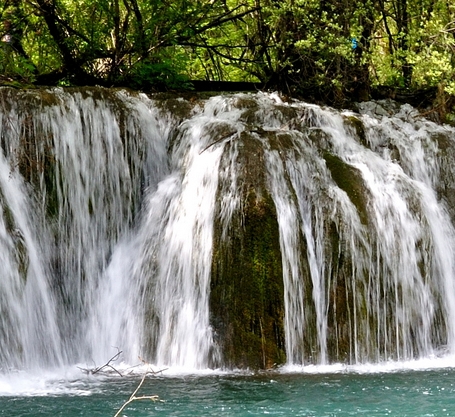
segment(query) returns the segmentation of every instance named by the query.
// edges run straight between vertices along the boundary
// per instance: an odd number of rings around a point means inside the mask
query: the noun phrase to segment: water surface
[[[158,395],[163,402],[135,401],[123,412],[126,417],[161,416],[258,416],[262,415],[332,417],[357,416],[434,417],[455,415],[455,369],[439,369],[435,370],[406,370],[387,372],[361,373],[357,372],[312,373],[269,373],[245,375],[234,374],[167,376],[152,376],[145,381],[138,395]],[[11,417],[63,416],[68,417],[82,416],[99,417],[113,416],[138,385],[140,376],[129,377],[101,378],[86,377],[76,380],[54,380],[32,385],[19,394],[3,392],[0,398],[0,415]]]

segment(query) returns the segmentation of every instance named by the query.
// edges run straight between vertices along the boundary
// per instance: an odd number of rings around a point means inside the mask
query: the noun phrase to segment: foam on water
[[[448,355],[443,357],[429,357],[420,359],[404,361],[386,361],[378,363],[369,363],[348,365],[346,364],[338,363],[327,365],[308,365],[304,366],[298,365],[286,365],[279,369],[279,373],[312,374],[354,373],[363,374],[388,373],[407,371],[423,371],[443,369],[455,369],[455,355]]]
[[[44,396],[67,395],[86,396],[99,392],[99,387],[103,382],[103,378],[85,377],[78,368],[67,368],[58,370],[37,372],[25,371],[19,371],[0,375],[0,396]]]
[[[87,396],[102,393],[107,385],[125,381],[125,378],[139,378],[145,373],[150,374],[150,378],[171,379],[198,378],[232,376],[246,376],[269,375],[273,379],[274,374],[285,375],[289,374],[298,375],[368,374],[384,374],[402,372],[420,372],[434,370],[455,369],[455,355],[448,356],[399,362],[391,361],[380,363],[369,363],[353,365],[348,365],[339,363],[328,365],[286,365],[273,370],[258,373],[248,370],[198,369],[193,369],[174,367],[166,368],[150,365],[131,365],[124,363],[120,363],[114,368],[125,377],[120,377],[116,372],[112,371],[105,374],[93,375],[86,375],[80,368],[86,369],[86,364],[38,373],[21,371],[0,375],[0,397],[34,397],[57,396]]]

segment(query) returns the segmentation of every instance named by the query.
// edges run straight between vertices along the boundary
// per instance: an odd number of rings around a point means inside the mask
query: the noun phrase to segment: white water
[[[8,229],[3,216],[0,222],[0,239],[2,274],[0,286],[2,349],[0,355],[2,365],[14,368],[18,366],[23,362],[27,367],[37,364],[46,366],[60,364],[62,360],[62,356],[59,346],[60,337],[56,322],[55,303],[46,274],[45,266],[40,258],[42,251],[39,242],[39,232],[42,238],[46,236],[45,230],[36,229],[36,218],[31,210],[31,203],[27,199],[25,192],[25,186],[18,175],[10,170],[2,154],[0,160],[0,181],[2,192],[2,209],[9,212],[8,221],[12,222],[13,231]],[[27,263],[27,271],[25,276],[21,276],[21,266]],[[47,340],[42,335],[51,335],[51,339]]]
[[[454,231],[446,205],[435,192],[439,182],[439,150],[431,134],[443,128],[413,116],[405,106],[397,116],[357,115],[365,127],[367,143],[362,145],[345,120],[354,116],[300,103],[284,104],[274,95],[215,97],[195,108],[188,120],[181,121],[143,96],[133,97],[121,92],[113,93],[123,109],[119,110],[113,101],[96,99],[91,93],[69,93],[59,90],[52,92],[57,104],[24,110],[13,102],[1,115],[1,134],[4,153],[0,160],[0,245],[3,270],[0,282],[0,367],[3,374],[10,369],[45,369],[79,363],[89,367],[106,363],[120,348],[124,363],[140,364],[139,356],[160,368],[194,372],[222,364],[222,355],[211,327],[209,307],[211,263],[216,215],[226,232],[233,212],[242,207],[236,137],[248,130],[260,140],[265,152],[265,168],[278,219],[283,268],[287,365],[299,367],[303,364],[332,369],[332,357],[355,365],[392,360],[405,364],[418,358],[434,358],[442,352],[453,353],[455,340]],[[333,178],[320,149],[324,149],[358,171],[367,195],[366,224],[350,197]],[[32,184],[18,172],[19,149],[30,130],[37,139],[36,159],[44,164],[47,156],[55,165],[53,190],[37,162],[37,181]],[[291,145],[275,148],[268,139],[270,135]],[[45,197],[53,193],[57,201],[51,214]],[[253,112],[241,104],[244,98],[258,103]],[[341,290],[346,296],[346,305],[333,302]],[[331,255],[341,251],[345,260],[342,266]],[[336,357],[347,343],[348,357]],[[391,144],[399,151],[400,161],[395,160]],[[338,322],[343,313],[348,309],[348,318]]]
[[[454,263],[454,231],[444,204],[437,200],[434,188],[437,181],[437,150],[429,135],[439,128],[428,122],[407,123],[398,118],[393,119],[394,130],[388,129],[389,117],[379,121],[367,115],[363,116],[368,141],[377,143],[379,135],[392,140],[400,151],[402,165],[361,145],[347,128],[341,114],[309,106],[304,111],[305,125],[323,130],[327,148],[343,161],[360,171],[368,196],[367,210],[371,217],[367,227],[361,223],[354,205],[330,178],[320,155],[320,145],[315,146],[309,141],[307,132],[291,133],[296,137],[292,156],[272,151],[268,158],[270,178],[280,220],[282,251],[289,266],[285,271],[287,314],[287,348],[295,362],[299,355],[294,350],[305,336],[301,278],[304,272],[298,269],[296,241],[299,230],[306,237],[308,262],[312,279],[318,341],[319,363],[324,364],[326,360],[330,292],[336,289],[337,272],[324,250],[333,249],[328,243],[330,221],[335,223],[345,256],[349,256],[352,267],[349,286],[345,289],[353,298],[352,304],[346,307],[352,309],[347,338],[350,344],[350,361],[356,363],[374,360],[405,360],[430,356],[441,347],[453,352]],[[436,332],[447,332],[447,346],[436,346],[434,341]],[[446,321],[444,326],[436,315],[439,308]],[[299,204],[295,206],[289,196],[297,194]],[[290,178],[291,188],[284,181],[287,172]],[[335,328],[340,335],[347,329]]]

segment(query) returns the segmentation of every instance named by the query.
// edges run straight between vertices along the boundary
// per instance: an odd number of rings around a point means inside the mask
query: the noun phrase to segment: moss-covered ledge
[[[221,347],[223,358],[223,365],[230,368],[268,369],[285,361],[283,320],[284,312],[283,279],[277,216],[273,201],[265,186],[262,147],[254,137],[245,134],[240,138],[241,142],[239,157],[241,170],[239,174],[242,185],[241,205],[244,210],[235,212],[225,237],[221,238],[221,223],[217,221],[215,227],[216,232],[213,259],[210,304],[212,325]]]
[[[345,191],[351,201],[356,208],[363,224],[368,224],[368,191],[364,183],[363,179],[359,170],[343,161],[341,158],[327,151],[323,151],[323,157],[334,181],[341,190]]]

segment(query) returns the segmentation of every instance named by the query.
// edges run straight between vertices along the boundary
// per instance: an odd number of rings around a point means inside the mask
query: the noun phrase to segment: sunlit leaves
[[[15,43],[8,56],[8,70],[32,79],[47,73],[56,74],[56,81],[71,83],[95,82],[107,85],[128,84],[137,87],[167,84],[173,86],[188,79],[261,81],[272,87],[293,93],[322,95],[322,100],[332,101],[328,95],[335,91],[336,97],[364,97],[371,86],[384,85],[416,89],[436,86],[450,94],[455,90],[455,4],[445,0],[224,0],[7,0],[0,5],[0,14],[4,28],[2,36],[13,28]]]

